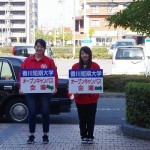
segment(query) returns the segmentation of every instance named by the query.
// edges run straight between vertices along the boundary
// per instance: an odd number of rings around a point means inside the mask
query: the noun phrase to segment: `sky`
[[[73,23],[72,16],[73,18],[74,10],[74,0],[64,0],[63,4],[57,2],[60,0],[38,0],[38,22],[39,28],[42,25],[50,27],[57,27],[62,25],[63,24],[68,27],[71,27]],[[77,15],[78,5],[78,0],[75,0],[76,8],[76,13]]]

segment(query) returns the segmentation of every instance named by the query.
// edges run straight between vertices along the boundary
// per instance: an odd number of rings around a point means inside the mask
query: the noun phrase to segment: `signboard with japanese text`
[[[53,69],[22,69],[20,74],[20,78],[21,90],[23,93],[53,93],[55,89],[55,74]]]
[[[92,40],[90,39],[83,39],[85,40],[81,40],[81,45],[83,46],[87,46],[91,47],[92,45]]]
[[[145,44],[146,56],[150,56],[150,38],[146,38],[145,40]]]
[[[93,94],[91,93],[103,93],[103,71],[102,69],[96,70],[92,70],[88,69],[90,70],[69,70],[69,93],[73,94],[78,93],[78,94],[82,93],[81,94],[89,93]]]

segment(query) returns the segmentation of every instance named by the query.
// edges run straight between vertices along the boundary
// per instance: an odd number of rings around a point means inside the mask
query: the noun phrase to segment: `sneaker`
[[[94,143],[94,139],[90,138],[89,138],[87,142],[89,143],[87,144],[93,144]]]
[[[48,136],[47,135],[43,135],[42,139],[43,137],[43,144],[48,144],[49,142]]]
[[[87,138],[82,138],[81,141],[82,139],[82,144],[87,144]]]
[[[27,144],[33,144],[34,142],[34,137],[35,139],[34,135],[30,135],[28,141],[27,139]]]

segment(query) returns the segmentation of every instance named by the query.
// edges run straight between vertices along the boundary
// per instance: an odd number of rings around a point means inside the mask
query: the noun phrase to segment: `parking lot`
[[[56,63],[59,76],[69,77],[68,76],[68,70],[71,69],[73,64],[78,62],[80,60],[76,59],[61,59],[63,58],[57,59],[56,57],[55,61]],[[100,65],[101,69],[103,69],[103,73],[104,75],[108,75],[111,74],[112,68],[112,60],[110,59],[93,59],[93,61],[94,61]]]

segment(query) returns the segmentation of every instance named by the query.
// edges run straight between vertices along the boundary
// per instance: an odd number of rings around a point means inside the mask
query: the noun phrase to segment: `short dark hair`
[[[89,54],[89,59],[88,60],[86,69],[89,69],[91,65],[92,61],[92,53],[91,49],[87,46],[84,46],[80,48],[79,57],[79,68],[82,69],[83,69],[84,62],[83,61],[81,57],[81,51],[83,51],[87,54]]]
[[[35,45],[34,46],[38,45],[36,44],[39,43],[44,47],[45,50],[46,48],[46,42],[42,39],[38,39],[35,41]]]

